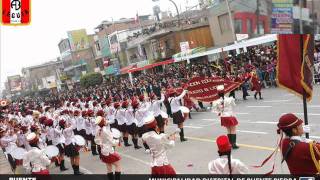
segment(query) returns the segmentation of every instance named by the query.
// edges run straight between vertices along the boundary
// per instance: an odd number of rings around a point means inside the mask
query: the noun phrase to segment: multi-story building
[[[25,90],[28,91],[36,91],[48,89],[55,89],[60,90],[62,87],[62,83],[60,79],[62,75],[63,67],[63,62],[58,58],[54,60],[40,65],[39,65],[27,67],[22,69],[22,75],[24,79],[25,83]]]
[[[227,44],[232,43],[237,40],[235,34],[247,34],[252,37],[258,34],[265,34],[270,33],[270,20],[268,16],[270,12],[271,8],[271,4],[267,1],[263,0],[246,0],[228,1],[231,15],[232,22],[230,20],[227,1],[225,0],[215,0],[212,4],[208,9],[209,13],[208,17],[212,34],[215,38],[215,45],[221,46]],[[234,28],[234,32],[232,31],[231,24],[233,23]]]
[[[95,42],[94,39],[94,35],[87,35],[85,28],[79,30],[67,31],[68,38],[60,41],[58,45],[60,52],[62,62],[63,60],[64,70],[64,74],[66,78],[68,84],[72,84],[79,81],[81,76],[82,75],[89,72],[93,72],[97,66],[95,59],[96,55],[94,51],[94,46]]]
[[[173,55],[181,52],[181,48],[180,43],[189,43],[190,49],[200,47],[206,47],[208,48],[214,46],[214,42],[210,31],[209,24],[207,20],[207,10],[194,10],[185,12],[180,14],[180,20],[175,17],[168,19],[162,20],[156,25],[147,28],[143,28],[144,33],[129,38],[127,50],[127,55],[129,64],[137,64],[137,67],[142,66],[156,62],[161,61],[172,58]]]

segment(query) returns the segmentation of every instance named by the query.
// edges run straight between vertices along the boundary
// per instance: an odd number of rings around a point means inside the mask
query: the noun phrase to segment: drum
[[[79,146],[85,146],[86,142],[84,138],[83,137],[79,135],[76,135],[74,136],[76,144]]]
[[[188,114],[190,111],[187,107],[183,106],[181,106],[180,109],[183,114]]]
[[[55,146],[53,145],[49,145],[51,146],[47,146],[44,151],[47,156],[51,159],[51,158],[59,155],[59,149]]]
[[[161,111],[161,115],[163,119],[168,119],[169,117],[167,113]]]
[[[11,155],[14,159],[21,160],[22,160],[24,156],[27,152],[24,148],[20,148],[18,147],[14,149],[13,149],[10,154],[11,154]]]
[[[114,138],[119,139],[121,136],[121,132],[117,129],[115,128],[111,128],[111,132],[112,132]]]

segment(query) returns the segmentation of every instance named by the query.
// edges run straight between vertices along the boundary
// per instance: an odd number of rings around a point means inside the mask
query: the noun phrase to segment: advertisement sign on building
[[[89,40],[85,29],[81,29],[79,30],[69,31],[67,32],[71,48],[74,51],[76,51],[88,48],[89,46]]]
[[[290,34],[294,32],[292,32],[293,26],[292,28],[293,20],[293,0],[272,0],[272,6],[271,25],[271,33],[274,34]]]
[[[22,90],[22,84],[20,75],[14,75],[16,76],[12,76],[8,77],[8,84],[11,92],[17,92]]]
[[[188,41],[184,42],[180,42],[181,53],[182,52],[186,52],[191,49],[190,48]]]
[[[56,80],[55,76],[51,76],[43,78],[42,79],[43,87],[47,89],[56,88],[57,86]]]

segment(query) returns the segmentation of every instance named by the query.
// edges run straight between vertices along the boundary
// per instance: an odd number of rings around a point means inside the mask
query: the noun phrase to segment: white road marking
[[[150,163],[145,161],[134,157],[123,153],[117,152],[118,153],[122,156],[132,160],[134,160],[143,164],[149,166],[152,164]]]
[[[310,138],[316,139],[320,139],[320,137],[318,136],[310,136]]]
[[[200,120],[207,121],[217,121],[217,119],[202,119]]]
[[[246,106],[249,108],[271,108],[273,106]]]
[[[237,130],[237,132],[245,133],[256,134],[269,134],[267,132],[263,132],[249,131],[241,130]]]
[[[248,122],[250,123],[263,124],[277,124],[278,122],[264,121],[257,121],[255,122]]]
[[[79,166],[79,169],[85,174],[94,174],[94,173],[87,169],[81,166]],[[70,162],[70,159],[64,159],[69,162]]]
[[[240,113],[234,113],[237,115],[247,115],[251,113],[242,113],[238,112]]]
[[[289,102],[291,100],[270,100],[268,101],[262,101],[266,103],[280,102]]]
[[[185,124],[184,128],[198,129],[201,129],[203,127],[195,126],[186,126]]]
[[[308,116],[320,116],[320,114],[316,113],[308,113]],[[304,113],[294,113],[292,114],[300,115],[304,115]],[[286,114],[287,113],[282,113],[282,115]]]
[[[320,108],[320,105],[310,105],[306,107],[315,108]]]

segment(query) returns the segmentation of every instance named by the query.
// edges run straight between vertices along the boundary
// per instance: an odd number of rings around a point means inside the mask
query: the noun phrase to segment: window
[[[97,51],[100,51],[101,50],[100,46],[99,41],[96,41],[95,43]]]
[[[253,30],[252,32],[252,20],[251,19],[247,19],[247,34],[252,34]]]
[[[236,19],[235,22],[235,33],[240,34],[242,33],[242,20],[240,19]]]
[[[228,13],[221,15],[218,17],[218,19],[221,32],[222,35],[223,33],[231,31],[229,17]]]

